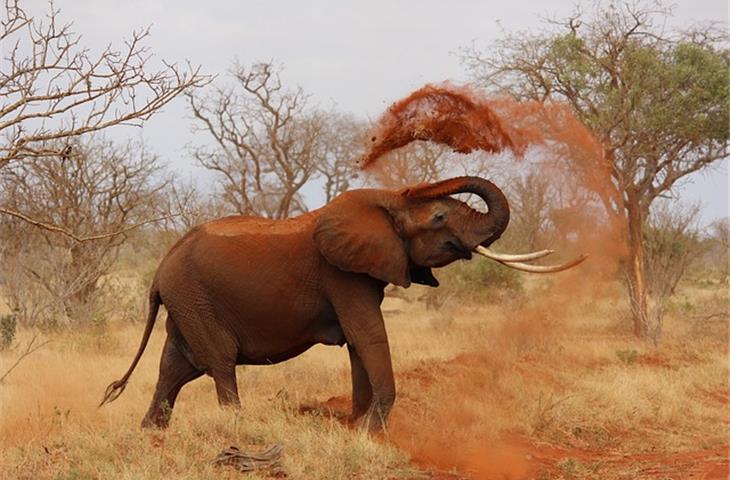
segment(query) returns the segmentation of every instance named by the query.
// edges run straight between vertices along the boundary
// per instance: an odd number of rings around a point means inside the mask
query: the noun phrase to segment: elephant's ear
[[[408,270],[408,259],[403,242],[396,232],[390,216],[384,208],[370,205],[353,205],[354,202],[348,202],[347,208],[338,208],[326,209],[317,221],[314,233],[314,239],[320,251],[329,263],[345,271],[367,274],[383,281],[407,288],[411,283]]]

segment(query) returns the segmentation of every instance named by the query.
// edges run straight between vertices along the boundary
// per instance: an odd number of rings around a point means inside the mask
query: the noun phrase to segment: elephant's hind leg
[[[237,381],[235,367],[235,362],[213,368],[211,374],[214,380],[218,400],[220,405],[226,407],[240,407],[240,401],[237,386]]]
[[[204,372],[194,367],[185,357],[175,344],[169,334],[164,346],[160,364],[159,376],[154,396],[147,413],[142,422],[142,427],[150,427],[167,428],[177,395],[185,384],[201,376]]]

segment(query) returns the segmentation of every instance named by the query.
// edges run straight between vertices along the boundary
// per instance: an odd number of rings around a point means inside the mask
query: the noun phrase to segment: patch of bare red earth
[[[389,420],[388,431],[381,438],[408,452],[415,467],[430,479],[441,480],[469,479],[480,480],[527,480],[561,478],[560,463],[570,459],[587,466],[601,461],[601,473],[617,472],[609,478],[640,480],[730,480],[730,446],[676,453],[664,452],[633,454],[625,454],[599,449],[585,449],[545,444],[518,433],[507,433],[496,437],[485,432],[484,439],[454,435],[458,427],[473,420],[469,412],[458,412],[448,407],[448,401],[443,402],[444,410],[443,421],[431,418],[424,422],[415,413],[419,407],[419,401],[408,394],[407,383],[416,384],[422,389],[420,393],[438,387],[441,380],[464,376],[464,369],[483,369],[485,359],[477,355],[461,355],[449,361],[430,364],[423,363],[415,368],[397,375],[402,386],[400,395]],[[332,397],[326,401],[302,406],[299,411],[331,417],[351,426],[349,419],[351,400],[348,395]],[[705,392],[707,400],[728,403],[730,391]],[[551,381],[546,372],[518,367],[519,372],[543,377],[542,381]],[[454,397],[463,397],[464,391],[453,391]],[[477,395],[475,388],[468,388],[467,395]],[[664,362],[651,359],[646,363],[657,363],[661,368]],[[434,429],[434,422],[441,427],[441,431]]]

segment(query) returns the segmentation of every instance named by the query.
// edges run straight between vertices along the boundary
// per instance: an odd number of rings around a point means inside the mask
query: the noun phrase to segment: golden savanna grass
[[[530,299],[507,300],[497,304],[429,311],[420,303],[387,298],[384,306],[399,390],[387,435],[371,437],[346,425],[337,418],[349,400],[349,368],[346,349],[318,346],[292,361],[268,367],[238,367],[241,412],[218,409],[212,381],[205,376],[182,389],[168,431],[143,430],[138,427],[153,392],[164,334],[162,314],[147,350],[122,397],[101,409],[96,407],[107,384],[125,372],[138,345],[143,325],[118,321],[91,328],[41,333],[52,342],[26,359],[0,387],[0,478],[57,479],[116,478],[260,478],[266,473],[243,475],[231,469],[214,467],[209,462],[229,444],[243,449],[275,443],[284,444],[283,467],[290,479],[371,478],[415,478],[430,470],[440,478],[618,478],[685,478],[706,462],[705,479],[725,472],[728,440],[728,327],[726,317],[703,318],[710,313],[727,310],[728,294],[725,284],[702,288],[686,285],[673,302],[661,344],[656,347],[633,339],[628,332],[619,286],[608,285],[599,298],[541,293]],[[14,349],[0,354],[0,371],[4,371],[35,332],[21,330]],[[303,404],[316,407],[302,413]],[[539,285],[527,291],[542,293]]]

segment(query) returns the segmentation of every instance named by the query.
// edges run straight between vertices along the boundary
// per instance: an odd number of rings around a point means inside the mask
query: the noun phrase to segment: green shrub
[[[0,317],[0,351],[4,350],[10,347],[14,340],[17,327],[17,311],[14,311],[7,315]]]
[[[434,269],[434,274],[440,282],[440,287],[430,289],[419,299],[424,300],[428,308],[439,308],[449,303],[467,304],[473,301],[498,301],[509,298],[519,298],[524,292],[521,273],[497,263],[478,258],[471,261],[456,262],[441,269]]]
[[[638,352],[635,350],[616,350],[616,355],[621,362],[627,366],[635,363],[638,358]]]
[[[460,284],[474,289],[483,290],[484,288],[515,293],[521,293],[523,290],[521,277],[518,271],[507,267],[497,262],[476,259],[475,261],[456,263],[456,274]]]

